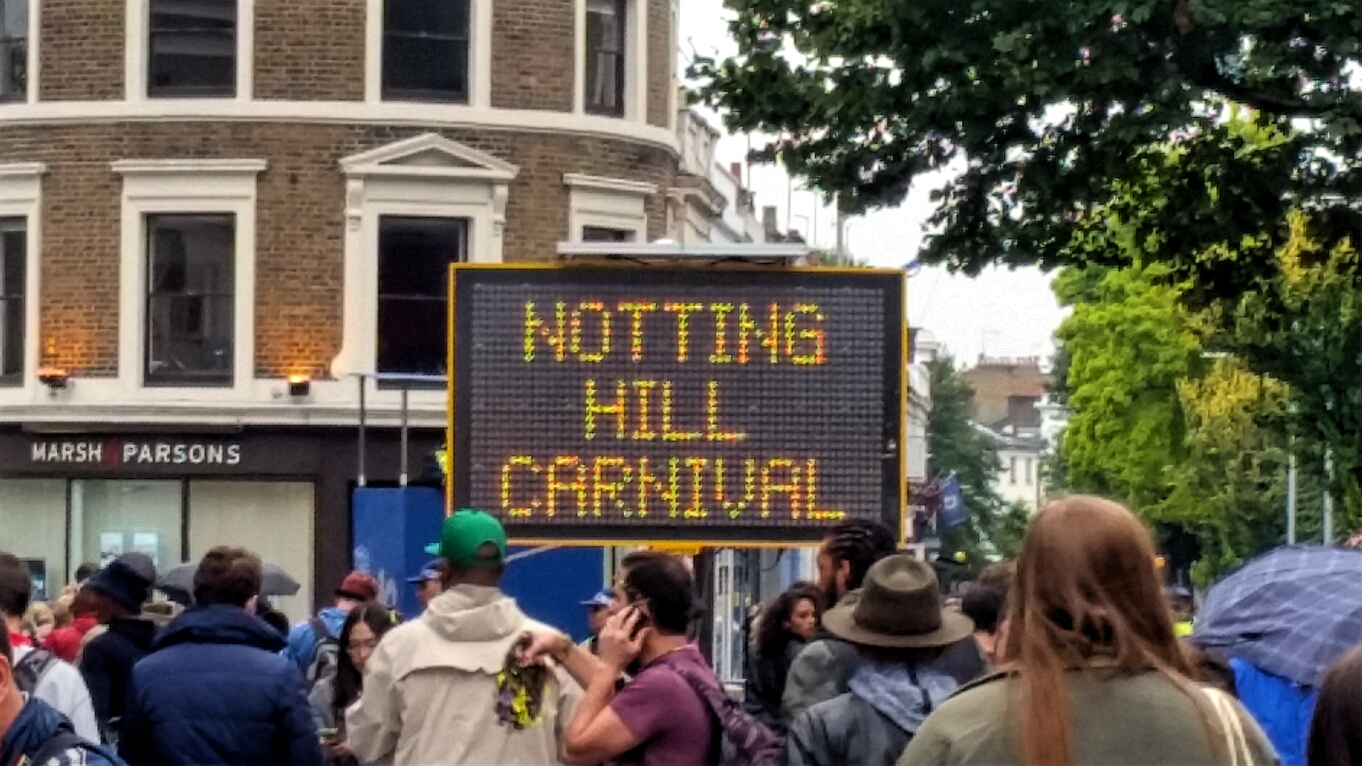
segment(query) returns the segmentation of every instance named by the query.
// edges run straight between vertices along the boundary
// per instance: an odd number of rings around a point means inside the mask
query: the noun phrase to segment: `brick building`
[[[395,433],[402,395],[373,374],[443,375],[445,266],[450,261],[545,261],[563,240],[644,240],[664,236],[688,199],[676,193],[680,149],[675,61],[677,0],[0,0],[0,542],[61,584],[77,563],[132,549],[149,551],[164,565],[198,557],[211,543],[245,543],[305,581],[303,593],[283,606],[299,617],[350,565],[348,491],[358,470],[356,427],[362,386],[371,422],[367,474],[374,481],[395,481],[402,470]],[[445,399],[441,390],[410,391],[411,473],[439,439]]]

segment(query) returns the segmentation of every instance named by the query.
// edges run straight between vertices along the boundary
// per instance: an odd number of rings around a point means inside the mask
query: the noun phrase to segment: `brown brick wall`
[[[125,0],[42,0],[40,27],[40,100],[116,100],[124,97]]]
[[[647,50],[648,65],[647,70],[647,122],[653,126],[666,127],[670,124],[669,104],[672,85],[672,69],[676,53],[672,48],[670,0],[640,0],[648,3]]]
[[[266,158],[270,167],[258,177],[256,371],[262,377],[296,374],[324,375],[342,343],[344,179],[336,163],[345,156],[424,132],[412,127],[230,123],[125,123],[87,126],[0,127],[0,161],[45,161],[49,169],[44,181],[42,266],[42,341],[45,364],[60,366],[79,376],[114,376],[117,372],[120,181],[109,165],[117,159],[195,157]],[[667,151],[615,140],[483,130],[446,130],[442,134],[518,164],[522,170],[509,192],[504,254],[507,260],[551,260],[567,234],[568,194],[562,174],[576,172],[654,182],[665,190],[674,177],[675,162]],[[651,239],[662,235],[666,223],[662,192],[648,200]]]
[[[493,5],[492,105],[498,107],[571,112],[574,104],[575,0],[497,0]]]
[[[362,100],[364,96],[364,73],[366,0],[255,0],[255,97],[259,99],[298,100]]]

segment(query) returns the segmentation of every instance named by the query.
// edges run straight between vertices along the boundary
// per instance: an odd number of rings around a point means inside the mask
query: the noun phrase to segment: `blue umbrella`
[[[1248,662],[1265,671],[1305,685],[1316,686],[1327,667],[1342,654],[1362,642],[1362,551],[1337,547],[1295,545],[1274,549],[1244,564],[1211,588],[1197,621],[1192,641],[1199,646],[1214,649]]]

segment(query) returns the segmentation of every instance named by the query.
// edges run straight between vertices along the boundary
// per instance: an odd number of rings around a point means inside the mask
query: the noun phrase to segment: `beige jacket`
[[[524,631],[550,629],[526,617],[514,601],[495,588],[459,585],[431,601],[422,617],[393,629],[384,637],[365,668],[362,699],[346,711],[348,745],[361,762],[392,762],[395,766],[466,765],[542,766],[558,762],[561,740],[582,690],[561,672],[544,692],[541,723],[520,731],[498,722],[496,675],[503,666],[508,652]]]

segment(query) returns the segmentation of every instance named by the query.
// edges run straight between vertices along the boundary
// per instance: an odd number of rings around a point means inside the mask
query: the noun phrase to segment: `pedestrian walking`
[[[319,682],[334,675],[338,660],[338,638],[344,622],[350,611],[366,602],[378,600],[380,590],[377,582],[369,573],[354,571],[346,575],[336,590],[334,605],[321,610],[315,618],[297,625],[288,636],[285,654],[295,665],[303,676],[309,690]]]
[[[77,659],[85,636],[100,624],[94,609],[92,594],[84,589],[84,583],[72,597],[70,609],[72,620],[69,625],[56,628],[49,634],[42,647],[67,662],[74,663]]]
[[[1045,766],[1178,766],[1238,764],[1274,766],[1279,760],[1261,731],[1234,699],[1188,680],[1192,671],[1177,641],[1156,572],[1155,552],[1147,530],[1129,511],[1115,502],[1076,495],[1050,504],[1033,519],[1019,555],[1016,583],[1010,595],[1010,622],[1005,653],[1010,664],[1005,670],[965,688],[928,717],[898,762],[900,766],[939,766],[973,764]]]
[[[530,619],[498,587],[505,569],[506,535],[499,521],[479,511],[459,511],[446,519],[435,551],[445,561],[444,592],[432,600],[421,617],[389,630],[366,664],[362,697],[346,714],[347,746],[361,762],[392,762],[399,766],[432,764],[483,766],[487,764],[541,766],[558,760],[560,739],[581,690],[563,674],[521,671],[520,650],[527,631],[549,631],[549,627]]]
[[[175,766],[191,764],[213,764],[237,766],[320,766],[323,756],[299,672],[288,659],[279,655],[285,643],[275,630],[252,614],[264,575],[259,557],[243,548],[217,547],[206,553],[192,581],[194,604],[175,618],[154,641],[152,651],[133,668],[119,744],[120,755],[134,766]]]
[[[100,733],[88,688],[79,670],[46,649],[34,647],[21,631],[22,617],[27,610],[32,594],[31,576],[27,566],[21,560],[9,553],[0,553],[0,613],[11,648],[12,670],[14,681],[22,692],[43,701],[71,721],[77,735],[92,742],[100,742]]]
[[[757,625],[756,637],[749,647],[745,677],[744,706],[747,711],[778,735],[783,736],[789,723],[782,714],[782,698],[790,668],[799,653],[819,629],[821,614],[817,589],[810,585],[800,585],[785,591],[763,610]]]
[[[443,576],[444,564],[443,560],[437,558],[427,562],[416,576],[408,578],[407,582],[415,587],[417,598],[423,609],[428,607],[430,601],[443,592]]]
[[[0,764],[24,766],[124,766],[123,762],[110,751],[76,733],[69,719],[59,713],[40,698],[27,696],[15,681],[13,652],[8,631],[0,631]]]
[[[861,586],[866,572],[878,560],[893,553],[896,546],[893,534],[881,524],[860,520],[851,520],[835,525],[824,539],[817,557],[819,587],[826,607],[830,608],[855,595]],[[850,645],[821,631],[798,655],[791,665],[783,694],[783,720],[790,721],[813,705],[845,693],[846,685],[858,664],[857,654]]]
[[[592,654],[597,654],[599,649],[599,636],[612,613],[612,606],[614,602],[614,590],[603,590],[588,600],[581,602],[581,606],[585,607],[587,611],[589,636],[581,645]]]
[[[131,552],[120,556],[90,578],[86,584],[97,618],[108,630],[88,642],[81,652],[79,668],[86,681],[104,742],[116,744],[119,725],[124,714],[128,680],[135,664],[150,652],[157,628],[152,621],[141,617],[142,606],[149,600],[156,575],[154,563],[146,554]]]
[[[965,593],[961,600],[960,609],[963,614],[971,619],[975,626],[974,637],[982,654],[990,666],[1000,665],[1000,654],[999,631],[1003,617],[1003,610],[1005,603],[1005,594],[991,587],[985,586],[976,586]]]
[[[610,617],[602,632],[598,659],[560,633],[539,633],[529,649],[527,660],[550,656],[587,690],[567,729],[563,751],[568,763],[597,764],[608,761],[625,766],[630,764],[702,766],[717,763],[715,720],[707,703],[688,678],[702,677],[715,690],[723,687],[687,634],[696,608],[693,577],[679,559],[669,555],[657,555],[637,562],[629,569],[618,589],[627,598],[627,607]],[[617,686],[627,667],[637,659],[641,669],[617,691]]]
[[[790,725],[787,749],[789,766],[893,766],[925,719],[960,687],[958,680],[937,665],[946,649],[970,637],[975,629],[970,619],[944,606],[936,574],[930,565],[902,553],[882,559],[870,568],[859,600],[833,609],[824,616],[824,629],[855,646],[862,661],[848,683],[849,692],[811,707]]]
[[[1308,766],[1334,766],[1362,764],[1362,670],[1362,646],[1344,655],[1326,672],[1318,692],[1318,697],[1311,720],[1308,741]]]
[[[314,718],[322,738],[327,762],[336,766],[348,766],[359,763],[346,743],[345,710],[360,699],[364,672],[369,660],[382,638],[395,624],[392,612],[380,604],[369,602],[352,610],[343,625],[340,636],[340,651],[337,672],[334,676],[316,684],[309,697]]]
[[[55,627],[55,616],[51,607],[44,602],[33,602],[29,607],[24,616],[23,623],[23,634],[36,646],[40,646]]]

